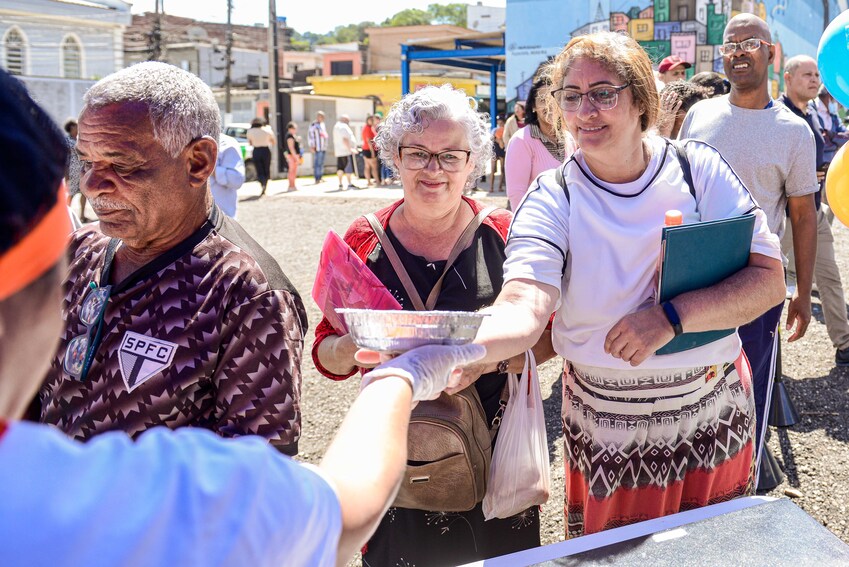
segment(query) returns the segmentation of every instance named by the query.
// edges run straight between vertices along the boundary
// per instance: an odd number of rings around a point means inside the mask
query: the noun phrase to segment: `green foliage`
[[[432,23],[439,24],[450,24],[463,27],[467,26],[467,16],[466,18],[467,4],[454,3],[450,4],[429,4],[428,11],[432,18]]]
[[[362,43],[366,38],[365,28],[376,26],[374,22],[367,21],[356,24],[350,24],[343,26],[337,26],[332,34],[336,37],[334,43],[341,43],[358,42]]]
[[[427,10],[407,9],[398,12],[381,23],[380,27],[389,27],[438,24],[449,24],[466,27],[466,4],[452,3],[450,4],[430,4]],[[292,50],[307,50],[317,45],[354,42],[367,43],[365,28],[378,26],[374,22],[366,21],[355,24],[338,26],[332,31],[325,34],[318,34],[311,32],[300,33],[293,31],[291,41]]]
[[[405,9],[386,19],[380,26],[386,27],[409,26],[416,25],[430,25],[432,18],[431,12],[417,9]]]
[[[312,44],[308,41],[302,38],[296,39],[293,37],[287,49],[293,51],[310,51]]]
[[[451,24],[464,27],[466,26],[466,4],[453,3],[451,4],[429,4],[427,11],[416,9],[407,9],[397,13],[383,22],[380,26],[387,27],[418,25],[441,24]]]

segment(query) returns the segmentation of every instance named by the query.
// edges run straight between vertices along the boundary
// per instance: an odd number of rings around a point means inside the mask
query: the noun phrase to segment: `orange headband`
[[[55,265],[65,251],[72,228],[66,202],[66,188],[63,180],[58,193],[56,204],[35,227],[29,234],[0,257],[0,301],[5,300],[23,289]]]

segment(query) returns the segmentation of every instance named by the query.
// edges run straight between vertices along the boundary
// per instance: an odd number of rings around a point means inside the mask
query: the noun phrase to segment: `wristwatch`
[[[506,359],[499,362],[496,367],[496,372],[500,374],[504,374],[507,373],[508,368],[509,364],[509,359]]]

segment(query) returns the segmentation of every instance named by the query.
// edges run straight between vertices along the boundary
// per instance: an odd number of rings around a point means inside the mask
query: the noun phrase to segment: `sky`
[[[478,2],[466,0],[388,0],[276,0],[277,16],[286,16],[288,25],[300,33],[309,31],[322,34],[332,30],[337,26],[369,20],[379,23],[398,12],[405,9],[413,8],[425,10],[430,3],[459,3],[474,4]],[[165,13],[177,16],[190,17],[201,21],[226,22],[227,0],[161,0]],[[234,24],[252,25],[256,23],[268,24],[268,0],[233,0],[234,6],[232,20]],[[155,12],[155,0],[127,0],[132,2],[132,13]],[[489,6],[506,7],[506,0],[483,0],[484,5]]]

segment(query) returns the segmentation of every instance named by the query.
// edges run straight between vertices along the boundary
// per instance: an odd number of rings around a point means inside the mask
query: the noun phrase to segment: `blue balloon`
[[[849,108],[849,9],[837,16],[824,31],[819,43],[817,54],[817,60],[822,80],[831,95],[845,107]]]

